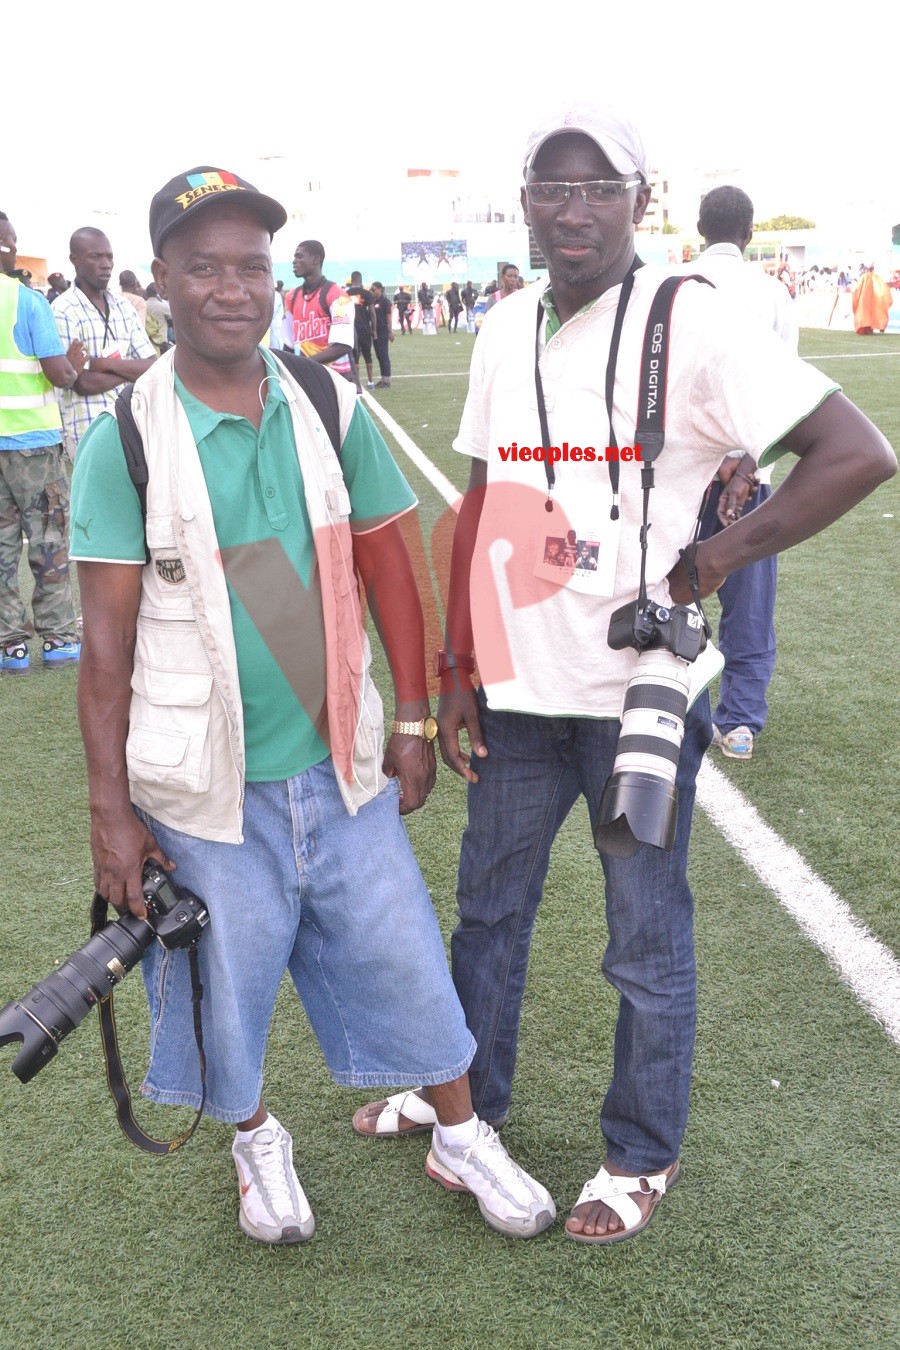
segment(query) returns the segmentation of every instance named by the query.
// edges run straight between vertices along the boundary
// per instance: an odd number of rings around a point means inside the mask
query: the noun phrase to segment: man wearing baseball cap
[[[580,795],[586,798],[600,853],[609,938],[601,969],[619,996],[612,1079],[602,1103],[600,1169],[579,1194],[566,1225],[566,1235],[582,1243],[615,1243],[642,1231],[679,1172],[679,1153],[687,1120],[695,1021],[695,970],[687,854],[696,776],[712,733],[703,677],[689,695],[662,679],[634,684],[641,627],[633,620],[641,573],[641,538],[647,539],[646,590],[661,626],[673,622],[671,608],[712,593],[731,571],[808,538],[850,508],[896,470],[896,457],[875,427],[820,372],[805,364],[770,332],[737,323],[712,286],[684,280],[671,302],[671,320],[648,316],[664,275],[639,264],[633,236],[650,200],[648,164],[640,136],[630,120],[605,107],[565,107],[535,130],[526,146],[522,206],[549,270],[549,287],[513,295],[487,315],[473,358],[469,390],[455,449],[471,459],[470,484],[456,525],[438,715],[442,757],[468,784],[468,825],[463,839],[457,896],[460,919],[452,941],[453,977],[478,1047],[470,1073],[475,1110],[497,1123],[508,1115],[531,934],[555,836]],[[758,457],[780,442],[799,462],[772,500],[691,552],[691,540],[703,496],[727,449],[741,445]],[[647,790],[648,768],[632,771],[629,811],[610,810],[606,788],[618,757],[653,765],[652,790],[667,795],[673,777],[679,811],[669,834],[653,835],[633,805]],[[645,495],[635,423],[656,409],[665,397],[664,442]],[[549,538],[586,543],[597,566],[587,570],[545,566]],[[394,1133],[421,1122],[424,1113],[396,1100],[368,1108],[369,1121],[396,1109]],[[665,672],[689,667],[664,636],[656,642]],[[625,686],[628,711],[653,726],[619,739]],[[601,904],[599,874],[585,884],[592,904]],[[613,629],[617,650],[606,644],[612,616],[626,606]],[[682,612],[686,631],[700,627],[694,611]],[[460,751],[459,730],[467,732],[472,754]]]
[[[177,176],[155,195],[149,212],[155,286],[169,304],[179,341],[135,384],[131,408],[147,461],[146,516],[126,465],[116,417],[100,417],[81,444],[74,478],[74,556],[78,558],[85,631],[79,702],[88,766],[96,888],[118,908],[142,914],[141,868],[152,857],[206,901],[211,919],[199,945],[208,1114],[238,1126],[232,1150],[239,1177],[241,1229],[261,1243],[295,1243],[313,1236],[314,1218],[293,1165],[291,1135],[264,1106],[261,1075],[269,1024],[282,974],[290,971],[335,1081],[350,1086],[423,1081],[437,1116],[427,1173],[450,1189],[473,1191],[487,1223],[509,1236],[532,1237],[554,1220],[553,1200],[509,1156],[490,1127],[474,1117],[465,1073],[475,1048],[452,984],[435,915],[399,816],[422,806],[434,782],[436,726],[427,701],[422,611],[398,521],[416,501],[351,386],[316,363],[260,348],[272,311],[271,237],[287,221],[283,207],[235,174],[206,165]],[[152,1055],[143,1091],[157,1102],[199,1106],[201,1090],[191,1027],[191,989],[186,955],[154,948],[144,967],[152,1018]],[[357,573],[363,579],[394,677],[395,716],[387,745],[358,598]]]

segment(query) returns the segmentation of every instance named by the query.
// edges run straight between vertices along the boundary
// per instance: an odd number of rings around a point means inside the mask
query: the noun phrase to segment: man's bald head
[[[113,255],[110,242],[103,232],[93,227],[81,227],[72,234],[70,241],[70,258],[76,273],[75,282],[82,289],[92,289],[103,292],[107,289],[113,269]]]

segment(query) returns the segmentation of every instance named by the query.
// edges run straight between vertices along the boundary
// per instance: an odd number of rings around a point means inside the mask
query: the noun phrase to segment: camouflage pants
[[[15,451],[0,451],[0,646],[35,635],[54,636],[68,642],[78,640],[69,568],[69,485],[62,446],[56,444],[43,453],[28,455]],[[35,581],[32,603],[34,626],[29,624],[17,581],[24,537],[28,542],[28,560]]]

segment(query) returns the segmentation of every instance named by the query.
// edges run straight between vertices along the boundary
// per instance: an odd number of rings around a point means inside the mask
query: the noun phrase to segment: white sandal
[[[566,1227],[566,1235],[576,1241],[589,1244],[609,1244],[628,1239],[643,1230],[650,1221],[660,1199],[679,1177],[680,1165],[677,1160],[667,1169],[659,1173],[631,1177],[611,1174],[603,1165],[596,1176],[586,1183],[573,1209],[584,1203],[600,1201],[607,1205],[620,1219],[625,1227],[612,1233],[590,1234],[572,1232]],[[646,1214],[631,1196],[638,1193],[651,1198]]]
[[[368,1105],[359,1109],[353,1116],[353,1128],[357,1133],[366,1137],[396,1137],[419,1134],[431,1131],[437,1120],[435,1109],[414,1090],[394,1094],[387,1098],[382,1109],[375,1122],[375,1128],[361,1128],[363,1122],[367,1120]],[[408,1128],[399,1128],[400,1115],[416,1123]]]

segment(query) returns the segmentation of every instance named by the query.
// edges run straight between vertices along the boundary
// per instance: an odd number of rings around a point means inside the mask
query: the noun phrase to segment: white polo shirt
[[[736,244],[725,242],[709,245],[694,262],[684,265],[685,273],[698,273],[710,279],[721,294],[741,312],[752,314],[782,339],[795,354],[798,350],[799,330],[794,314],[794,301],[784,285],[766,273],[760,265],[746,262]],[[759,481],[768,485],[771,481],[773,464],[758,470]]]
[[[619,286],[570,319],[542,348],[540,367],[552,445],[569,451],[569,461],[556,463],[552,513],[545,511],[548,495],[544,464],[521,456],[522,447],[542,446],[534,374],[536,324],[540,297],[536,287],[512,296],[487,316],[473,354],[468,395],[454,449],[487,462],[488,483],[471,574],[472,615],[479,671],[491,707],[543,715],[618,717],[623,688],[637,659],[633,649],[614,653],[606,643],[611,612],[638,595],[642,501],[639,462],[620,462],[620,521],[610,521],[611,491],[605,451],[611,440],[603,388]],[[774,333],[754,324],[735,323],[732,310],[711,287],[688,281],[676,295],[671,321],[665,448],[655,464],[655,486],[650,496],[647,580],[652,597],[667,600],[665,578],[690,538],[705,492],[727,450],[741,445],[759,457],[839,387],[794,355]],[[666,271],[646,266],[637,272],[622,332],[612,400],[618,446],[634,445],[641,352],[650,304]],[[597,568],[576,568],[585,543]],[[570,457],[575,446],[583,452],[579,461]]]

